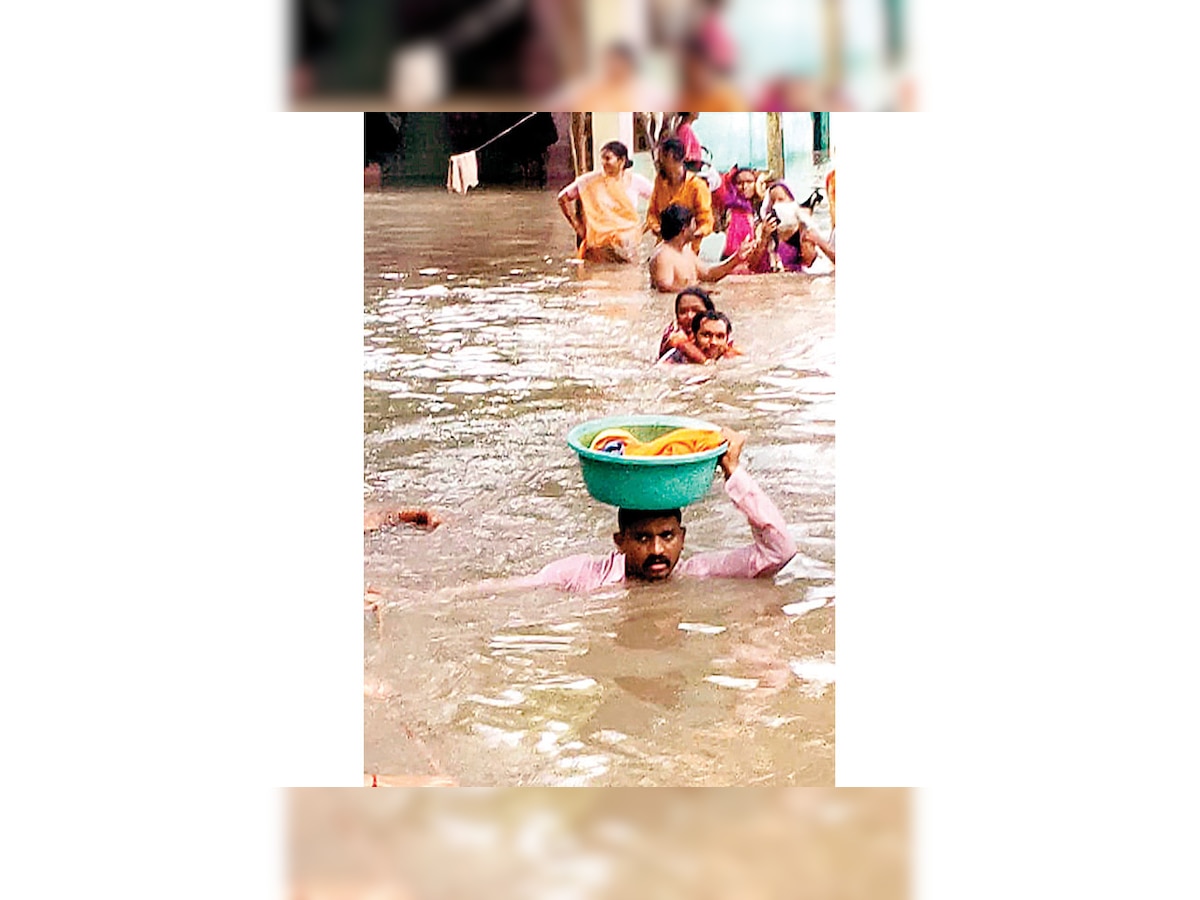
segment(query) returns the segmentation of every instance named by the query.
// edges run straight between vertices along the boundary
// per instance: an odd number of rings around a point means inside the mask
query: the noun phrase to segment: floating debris
[[[712,675],[705,677],[705,681],[724,687],[728,687],[741,690],[751,690],[757,687],[759,683],[759,679],[749,678],[739,678],[721,675]]]
[[[789,666],[794,674],[802,680],[825,684],[835,683],[835,667],[833,662],[822,659],[791,660]]]
[[[806,600],[788,604],[782,607],[782,610],[786,615],[798,617],[814,610],[830,605],[830,599],[826,598],[815,598],[817,599]]]
[[[679,630],[711,635],[719,634],[727,630],[725,626],[721,626],[697,623],[682,622],[677,626]]]

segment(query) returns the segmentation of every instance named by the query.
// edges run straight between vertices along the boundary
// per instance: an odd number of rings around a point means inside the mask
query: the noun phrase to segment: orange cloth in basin
[[[699,453],[718,448],[725,441],[720,433],[710,430],[682,428],[676,429],[648,442],[640,441],[627,431],[613,428],[602,431],[591,442],[589,449],[600,452],[603,445],[618,441],[623,444],[625,456],[675,456]]]

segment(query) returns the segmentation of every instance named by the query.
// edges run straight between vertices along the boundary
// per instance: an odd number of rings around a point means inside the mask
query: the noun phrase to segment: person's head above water
[[[719,311],[705,310],[696,314],[692,323],[692,337],[697,347],[708,359],[713,360],[721,358],[727,350],[732,333],[732,323],[724,313]]]
[[[673,509],[642,511],[621,508],[618,512],[618,530],[613,536],[614,542],[625,557],[625,577],[649,581],[660,581],[670,576],[682,552],[686,529],[681,522],[681,509]]]
[[[628,149],[624,143],[614,140],[603,145],[600,154],[601,165],[606,175],[615,176],[634,164],[629,157]]]
[[[737,191],[748,200],[756,196],[758,177],[758,173],[753,169],[748,168],[744,169],[735,167],[733,174],[732,180]]]
[[[688,287],[679,293],[675,300],[675,311],[678,327],[690,335],[693,321],[697,313],[705,311],[714,311],[715,307],[708,293],[699,287]]]
[[[768,196],[773,202],[783,202],[794,201],[795,198],[789,186],[783,180],[776,180],[770,184]]]
[[[682,235],[685,242],[691,239],[690,231],[694,230],[694,216],[692,210],[686,206],[679,204],[671,204],[660,214],[660,226],[662,239],[669,242]]]

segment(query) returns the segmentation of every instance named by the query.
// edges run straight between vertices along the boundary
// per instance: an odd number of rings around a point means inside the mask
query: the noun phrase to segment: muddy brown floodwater
[[[645,267],[572,265],[573,235],[559,213],[553,192],[490,189],[459,197],[438,189],[365,194],[365,505],[401,504],[434,508],[446,521],[432,533],[405,527],[365,535],[365,580],[383,598],[378,611],[365,613],[365,768],[382,776],[435,776],[464,785],[833,785],[834,740],[834,277],[799,274],[732,276],[715,285],[717,307],[730,315],[742,357],[710,367],[651,365],[674,298],[649,291]],[[564,554],[610,552],[616,515],[588,495],[564,434],[584,419],[636,411],[699,416],[748,434],[743,464],[783,512],[800,552],[774,580],[681,580],[577,595],[546,589],[516,593],[446,590],[490,578],[530,573]],[[750,527],[724,494],[719,476],[707,497],[683,513],[688,530],[684,555],[750,543]]]

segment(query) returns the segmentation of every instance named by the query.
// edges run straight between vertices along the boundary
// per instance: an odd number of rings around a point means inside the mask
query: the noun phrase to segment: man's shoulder
[[[589,589],[624,577],[623,558],[619,553],[613,552],[605,556],[582,554],[565,557],[547,565],[537,575],[542,584],[551,584],[570,589]],[[617,565],[619,558],[622,565]]]
[[[649,263],[661,265],[674,262],[680,258],[681,252],[664,241],[654,248],[650,257]]]

